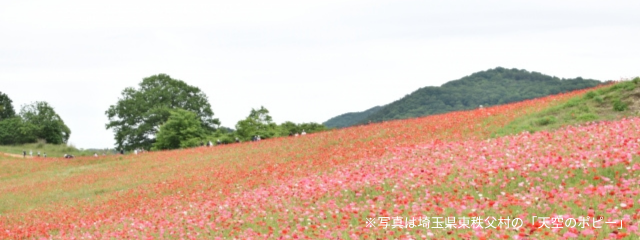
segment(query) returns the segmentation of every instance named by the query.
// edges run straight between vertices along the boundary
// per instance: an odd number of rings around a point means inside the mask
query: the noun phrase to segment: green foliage
[[[591,121],[597,120],[599,117],[599,116],[593,113],[587,113],[579,115],[577,119],[580,121],[586,122]]]
[[[628,109],[628,104],[623,102],[619,99],[615,99],[613,102],[613,109],[616,111],[624,111]]]
[[[113,129],[117,147],[122,149],[131,150],[138,148],[149,149],[156,140],[154,136],[158,133],[159,127],[169,119],[172,110],[181,109],[193,112],[199,119],[202,129],[208,133],[213,133],[220,123],[217,119],[213,118],[213,112],[206,96],[199,88],[191,86],[180,80],[172,79],[169,75],[161,74],[143,79],[138,89],[126,88],[122,91],[122,96],[115,105],[111,105],[105,113],[110,121],[105,128]]]
[[[27,138],[28,142],[34,142],[38,139],[43,139],[52,144],[59,144],[66,143],[70,136],[71,131],[64,123],[61,118],[47,102],[35,102],[31,104],[23,106],[20,113],[20,116],[23,120],[23,124],[21,127],[21,132]]]
[[[12,100],[5,94],[1,92],[0,93],[0,121],[11,118],[15,116],[15,112],[12,104]]]
[[[622,82],[611,86],[599,89],[595,91],[591,91],[580,97],[573,98],[559,105],[554,106],[540,112],[521,117],[515,120],[496,132],[493,136],[501,136],[511,134],[516,134],[524,131],[533,132],[544,130],[551,130],[563,126],[601,120],[614,120],[623,117],[634,116],[634,112],[626,111],[629,107],[625,100],[634,97],[635,82]],[[615,99],[609,103],[608,99]],[[633,84],[634,88],[629,87]]]
[[[535,124],[539,126],[545,126],[557,122],[557,119],[553,116],[546,116],[539,119],[535,120]]]
[[[260,136],[261,139],[265,139],[273,137],[278,136],[277,124],[273,123],[272,118],[269,114],[268,110],[262,106],[259,110],[252,109],[248,117],[243,120],[240,120],[236,125],[236,133],[239,138],[243,141],[247,141],[251,140],[255,136]]]
[[[588,91],[590,92],[587,92],[584,96],[585,99],[592,99],[598,95],[593,91]]]
[[[594,87],[602,83],[598,81],[579,78],[571,79],[562,79],[524,70],[499,68],[475,73],[457,80],[451,81],[439,87],[424,87],[402,98],[379,109],[365,117],[357,123],[364,124],[370,121],[375,122],[424,116],[454,111],[473,109],[477,108],[481,105],[486,106],[498,105],[546,96],[585,88]],[[356,125],[346,121],[341,126]],[[336,126],[325,123],[329,127]],[[330,120],[336,121],[334,117]]]
[[[311,122],[309,123],[294,124],[293,122],[287,121],[278,126],[280,130],[279,132],[279,136],[287,136],[290,134],[294,134],[298,133],[299,134],[303,132],[310,133],[319,132],[328,130],[328,129],[325,125]]]
[[[602,96],[598,96],[594,97],[595,102],[600,103],[600,104],[604,103],[604,97]]]
[[[384,108],[381,106],[377,106],[372,108],[371,108],[362,112],[358,112],[346,113],[332,118],[323,123],[323,125],[329,128],[341,128],[355,125],[365,120],[366,118]]]
[[[0,145],[10,145],[26,143],[33,142],[37,139],[31,135],[31,131],[27,129],[21,117],[13,117],[0,121]]]
[[[203,141],[202,139],[205,134],[205,132],[199,119],[195,113],[181,109],[175,109],[170,112],[170,116],[167,121],[167,122],[162,125],[156,137],[156,141],[153,145],[153,150],[174,149],[192,147],[198,146]]]

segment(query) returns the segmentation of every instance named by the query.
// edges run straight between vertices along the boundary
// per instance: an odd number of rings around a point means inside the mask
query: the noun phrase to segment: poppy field
[[[640,201],[640,117],[564,127],[555,131],[519,134],[490,138],[491,134],[515,119],[567,101],[587,92],[584,90],[500,106],[359,126],[296,137],[287,137],[254,142],[132,155],[67,159],[16,159],[0,156],[0,239],[631,239],[639,235]]]

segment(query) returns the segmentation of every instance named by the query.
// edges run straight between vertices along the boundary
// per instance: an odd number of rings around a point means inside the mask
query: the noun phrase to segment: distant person
[[[138,150],[136,149],[134,149],[134,154],[137,155],[138,154]]]
[[[290,137],[293,136],[293,133],[290,132],[288,136]]]
[[[296,132],[294,136],[297,137],[300,135]]]
[[[240,141],[236,136],[235,141],[236,143],[240,143]]]
[[[23,150],[23,158],[26,158],[26,152],[27,151]]]
[[[94,157],[98,157],[98,154],[96,153],[94,153]]]
[[[37,152],[37,157],[40,157],[40,151]]]
[[[483,107],[483,105],[479,105],[479,108],[482,109]]]
[[[46,152],[43,152],[43,157],[46,158],[47,157]]]
[[[201,148],[203,145],[204,147],[204,142],[202,140],[200,143]]]
[[[304,129],[303,128],[301,135],[306,135],[306,133]]]
[[[221,145],[221,141],[218,139],[217,138],[216,145]]]
[[[34,156],[33,155],[32,151],[31,149],[29,153],[30,157]]]
[[[120,154],[124,155],[124,150],[122,148],[120,151]]]

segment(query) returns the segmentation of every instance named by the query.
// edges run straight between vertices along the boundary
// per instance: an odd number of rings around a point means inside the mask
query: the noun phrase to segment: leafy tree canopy
[[[171,111],[170,112],[170,116],[166,123],[161,126],[156,138],[156,142],[153,145],[153,149],[161,150],[162,149],[172,149],[192,147],[198,146],[205,134],[205,132],[199,119],[195,113],[181,109],[176,109]]]
[[[171,115],[171,110],[182,109],[192,112],[196,115],[200,122],[202,129],[207,132],[214,132],[220,122],[215,118],[207,97],[198,87],[191,86],[180,80],[172,79],[169,75],[160,74],[143,79],[138,88],[125,88],[122,92],[122,96],[115,105],[111,105],[105,113],[110,121],[105,128],[113,129],[117,146],[122,149],[131,150],[138,148],[149,149],[156,140],[156,136],[162,124],[166,122]]]
[[[12,100],[4,93],[0,92],[0,121],[4,120],[5,119],[11,118],[15,116],[15,111],[12,104]]]
[[[268,110],[262,106],[260,109],[252,109],[248,117],[243,120],[240,120],[236,125],[236,133],[240,139],[244,141],[251,140],[252,137],[258,135],[263,139],[271,138],[278,135],[277,124],[273,123],[272,118],[269,114]]]
[[[37,139],[43,139],[52,144],[59,144],[66,143],[70,136],[71,130],[66,126],[61,118],[47,102],[35,102],[31,104],[23,106],[20,112],[20,116],[24,122],[23,123],[24,125],[20,127],[20,132],[26,137],[28,141],[34,141]],[[15,122],[11,124],[18,124]]]

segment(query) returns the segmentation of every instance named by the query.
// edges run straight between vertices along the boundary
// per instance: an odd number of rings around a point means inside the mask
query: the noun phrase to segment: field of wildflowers
[[[301,136],[214,147],[158,152],[122,157],[63,159],[0,159],[0,239],[44,238],[51,239],[408,239],[434,238],[439,239],[620,239],[638,235],[640,179],[640,119],[635,118],[565,127],[556,131],[489,138],[492,133],[516,118],[566,101],[585,92],[585,90],[501,106],[349,128]]]

